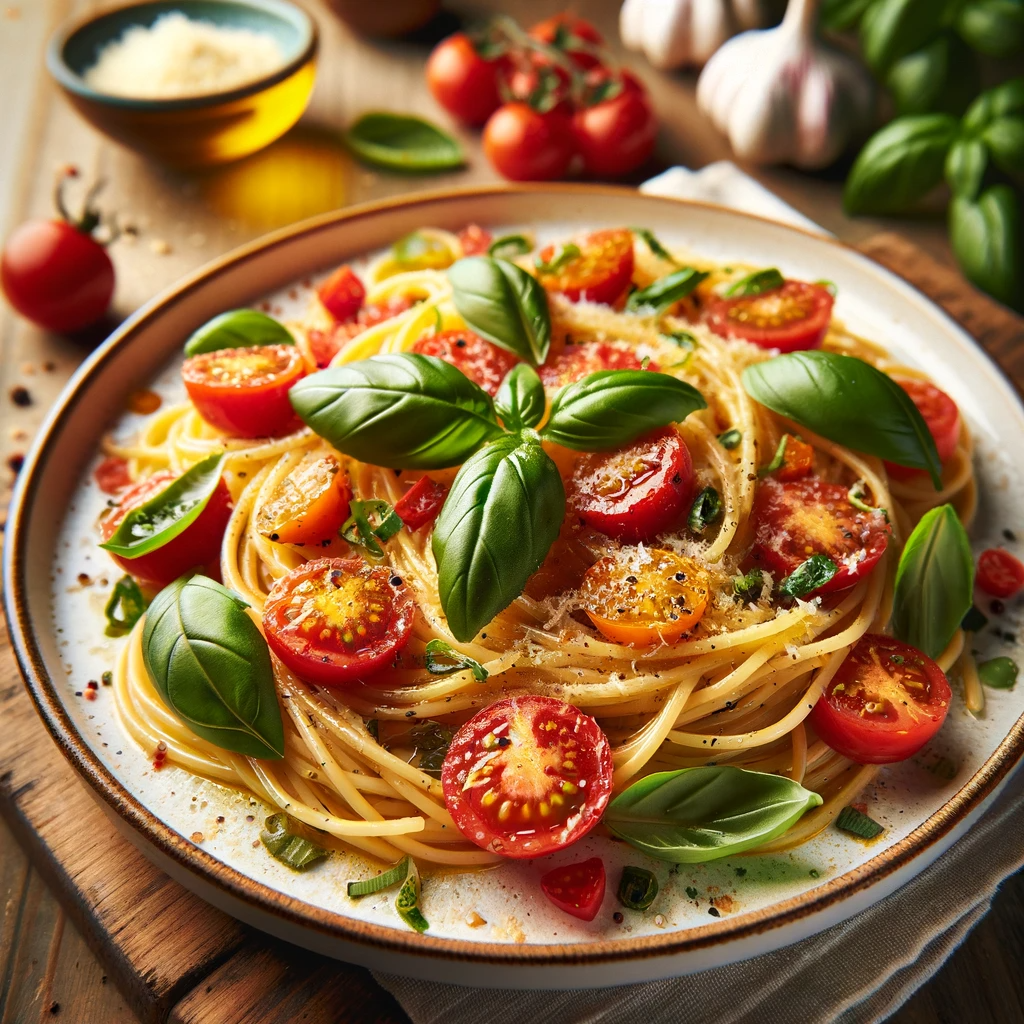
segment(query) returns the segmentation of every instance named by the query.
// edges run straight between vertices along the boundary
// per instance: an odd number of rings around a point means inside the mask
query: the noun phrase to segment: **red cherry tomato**
[[[587,342],[589,343],[566,345],[560,352],[553,356],[539,369],[539,374],[546,389],[556,389],[579,380],[592,373],[609,369],[627,369],[638,370],[643,368],[643,363],[632,346],[624,342]],[[648,371],[657,372],[659,367],[652,362],[648,364]]]
[[[126,460],[118,456],[108,456],[99,464],[94,472],[94,479],[102,492],[113,495],[129,485],[132,481]]]
[[[916,648],[883,635],[867,634],[858,641],[813,709],[809,719],[818,736],[839,753],[859,763],[882,764],[904,760],[918,751],[937,733],[946,717],[952,695],[947,679],[939,666]]]
[[[427,84],[435,99],[452,115],[469,124],[482,124],[501,105],[498,82],[501,62],[489,61],[480,56],[469,36],[459,32],[441,41],[431,53],[426,66]]]
[[[746,340],[764,348],[788,352],[819,347],[829,326],[834,299],[824,286],[789,280],[780,287],[753,296],[715,300],[707,307],[706,320],[711,330],[724,337]]]
[[[641,84],[627,72],[622,72],[623,85],[620,90],[609,98],[579,109],[575,112],[573,125],[577,146],[589,174],[599,177],[617,178],[627,174],[645,163],[654,151],[658,125],[656,116],[648,94]]]
[[[564,177],[575,152],[570,119],[557,109],[542,113],[521,102],[505,103],[493,113],[485,125],[483,136],[484,150],[488,160],[499,173],[511,180],[552,180]]]
[[[411,634],[416,607],[412,591],[388,566],[373,567],[358,559],[321,559],[306,562],[277,581],[271,589],[264,608],[263,623],[269,647],[285,666],[304,681],[328,685],[342,685],[364,679],[390,664],[405,646]]]
[[[592,858],[583,862],[556,868],[542,876],[540,882],[543,893],[557,908],[573,916],[586,921],[593,921],[600,908],[606,891],[606,874],[603,861],[599,858]]]
[[[395,512],[402,520],[404,525],[413,532],[428,524],[432,524],[439,514],[449,491],[448,487],[425,475],[418,480],[399,500],[394,507]]]
[[[772,473],[775,478],[782,481],[792,481],[806,477],[812,472],[814,451],[812,446],[791,435],[786,435],[786,444],[784,452],[782,465]]]
[[[634,265],[632,233],[625,229],[611,229],[595,232],[575,242],[580,251],[579,255],[562,263],[554,273],[538,272],[538,280],[549,291],[561,293],[573,301],[584,300],[597,303],[611,304],[622,295],[630,283]],[[549,263],[556,257],[556,246],[548,246],[538,255],[541,263]]]
[[[1024,564],[1010,553],[1001,548],[985,550],[979,557],[976,582],[981,589],[998,598],[1007,598],[1015,596],[1024,586]]]
[[[323,305],[338,322],[348,322],[356,317],[363,304],[365,297],[365,288],[357,275],[348,265],[343,265],[321,284],[317,292],[318,297]]]
[[[361,308],[355,318],[347,322],[336,324],[332,330],[326,331],[311,329],[307,331],[304,338],[300,334],[299,343],[307,359],[321,369],[328,366],[340,349],[350,340],[371,326],[398,315],[410,308],[414,304],[410,298],[403,296],[396,296],[389,299],[383,304],[369,304]]]
[[[511,368],[520,361],[516,356],[468,330],[449,330],[418,340],[411,349],[417,353],[438,357],[452,364],[491,395],[496,395],[502,381]]]
[[[182,368],[182,374],[189,397],[204,420],[229,435],[247,438],[280,436],[300,428],[301,424],[295,414],[288,397],[289,388],[306,373],[305,362],[297,346],[280,344],[247,348],[229,349],[200,354],[186,360]]]
[[[814,554],[826,554],[838,567],[836,574],[809,596],[818,596],[849,588],[870,572],[885,551],[891,530],[881,512],[866,513],[856,509],[849,502],[847,487],[813,478],[788,482],[767,479],[759,485],[752,512],[754,544],[751,554],[751,564],[772,571],[778,582]]]
[[[604,39],[594,25],[585,19],[569,12],[564,12],[548,18],[534,25],[529,33],[534,39],[556,48],[567,54],[578,67],[585,69],[592,68],[600,64],[600,56],[592,52],[592,48],[604,46]]]
[[[687,446],[675,429],[667,426],[614,451],[584,455],[579,461],[573,475],[574,493],[571,507],[587,525],[607,535],[628,543],[648,542],[674,524],[689,507],[693,496],[693,465]]]
[[[532,108],[544,112],[555,110],[571,118],[573,111],[572,97],[573,81],[570,73],[566,68],[552,63],[548,55],[533,52],[507,76],[507,91],[509,98],[526,103]]]
[[[121,568],[141,582],[161,589],[190,569],[205,569],[210,575],[219,577],[219,557],[222,539],[232,512],[232,503],[227,486],[222,477],[198,517],[178,535],[156,550],[131,559],[111,553],[111,557]],[[108,541],[128,513],[155,498],[178,478],[173,472],[165,469],[137,482],[125,492],[118,506],[100,525],[103,541]]]
[[[490,232],[476,224],[470,224],[458,232],[458,238],[465,256],[487,255],[490,246],[493,240],[493,236]]]
[[[460,831],[468,840],[485,849],[511,858],[531,858],[554,852],[580,839],[598,823],[611,795],[613,766],[609,741],[594,719],[563,702],[547,696],[527,695],[500,700],[481,711],[457,731],[442,765],[442,783],[446,805]]]
[[[907,392],[924,419],[932,435],[940,461],[944,463],[954,455],[959,439],[960,431],[960,417],[957,405],[947,394],[929,382],[913,378],[896,378],[896,382]],[[893,479],[904,480],[923,475],[926,471],[898,465],[887,461],[885,465],[888,473]]]

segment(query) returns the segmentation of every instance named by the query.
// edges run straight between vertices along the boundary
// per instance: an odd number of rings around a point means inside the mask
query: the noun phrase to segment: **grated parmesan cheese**
[[[276,40],[270,35],[243,28],[231,28],[189,19],[177,11],[159,17],[151,26],[133,26],[102,49],[95,64],[85,72],[84,79],[89,86],[101,92],[140,99],[172,99],[228,91],[261,78],[284,64],[284,57]]]

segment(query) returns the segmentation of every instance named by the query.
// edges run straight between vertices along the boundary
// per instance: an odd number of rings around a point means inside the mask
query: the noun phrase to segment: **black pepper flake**
[[[16,475],[20,472],[23,467],[25,459],[24,455],[20,453],[14,453],[8,457],[7,464],[10,470]]]
[[[59,1002],[53,1001],[48,1008],[48,1012],[52,1015],[57,1015],[60,1010],[60,1006]]]
[[[1005,604],[1000,599],[993,599],[990,603],[990,609],[993,614],[1000,615],[1005,612]]]
[[[718,918],[721,916],[719,911],[716,907],[712,906],[708,908],[709,915]]]
[[[390,579],[390,584],[395,587],[401,586],[403,581],[401,577],[397,575],[393,575]]]
[[[620,912],[615,912],[613,915],[613,920],[617,923],[621,924],[624,920],[624,915]]]
[[[53,360],[48,360],[43,363],[43,367],[44,371],[49,372],[53,372],[57,369],[57,365]]]
[[[1017,541],[1017,536],[1014,531],[1005,528],[1002,532],[1003,537],[1008,541],[1013,542]]]
[[[16,385],[10,389],[9,394],[10,399],[16,406],[23,407],[27,407],[32,405],[32,397],[27,388],[22,385]]]

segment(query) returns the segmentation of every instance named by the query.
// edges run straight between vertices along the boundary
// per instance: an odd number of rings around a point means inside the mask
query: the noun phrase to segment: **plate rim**
[[[920,289],[844,241],[719,204],[641,193],[629,187],[582,183],[548,183],[468,186],[431,190],[360,204],[323,214],[266,234],[207,263],[164,290],[131,315],[77,368],[47,415],[31,447],[12,497],[3,557],[3,605],[12,648],[35,708],[58,748],[101,801],[149,845],[204,883],[287,924],[316,932],[326,938],[397,953],[474,963],[533,967],[632,961],[655,957],[669,957],[755,937],[813,917],[890,876],[936,844],[990,797],[1024,754],[1024,713],[984,763],[941,808],[904,838],[857,867],[783,902],[704,925],[657,935],[579,943],[511,944],[422,935],[354,918],[311,904],[245,875],[176,832],[141,803],[95,755],[67,713],[46,668],[28,612],[26,574],[27,517],[65,414],[88,395],[90,378],[160,312],[182,300],[211,277],[301,237],[338,224],[374,217],[391,210],[508,194],[545,194],[626,198],[706,210],[757,221],[843,251],[880,278],[886,287],[900,290],[941,318],[999,375],[1024,411],[1021,387],[976,340]]]

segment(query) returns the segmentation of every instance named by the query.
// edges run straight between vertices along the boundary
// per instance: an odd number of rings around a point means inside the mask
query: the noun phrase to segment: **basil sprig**
[[[388,502],[382,499],[369,499],[367,500],[352,500],[349,504],[350,515],[341,527],[340,534],[344,540],[351,544],[365,548],[373,557],[382,558],[384,553],[381,544],[385,543],[399,531],[404,524],[402,519]]]
[[[521,363],[511,369],[502,382],[495,400],[495,407],[507,429],[516,430],[526,427],[535,427],[543,418],[546,407],[546,399],[543,385],[535,370],[527,364]]]
[[[675,863],[700,863],[740,853],[775,839],[789,829],[805,812],[823,803],[822,798],[786,777],[725,766],[706,766],[652,774],[632,785],[609,803],[603,821],[614,834],[655,858]]]
[[[626,302],[626,312],[659,315],[693,291],[700,282],[707,278],[708,274],[691,267],[685,267],[658,279],[645,288],[632,292]]]
[[[435,637],[427,643],[425,650],[425,665],[430,674],[445,675],[466,669],[470,669],[475,679],[479,682],[483,682],[488,678],[489,672],[482,664],[471,657],[457,650],[445,641]]]
[[[151,604],[143,631],[142,647],[145,666],[153,684],[170,710],[200,737],[224,749],[261,759],[281,759],[284,755],[284,736],[268,646],[261,632],[245,610],[247,605],[238,595],[205,576],[183,576],[163,589]]]
[[[465,161],[463,149],[456,139],[424,119],[409,115],[384,112],[370,112],[361,117],[344,133],[344,141],[352,152],[362,161],[375,166],[404,171],[436,171],[460,167]]]
[[[890,377],[861,359],[819,350],[785,354],[748,366],[742,373],[742,384],[750,396],[773,411],[835,442],[904,466],[928,471],[937,490],[941,487],[941,465],[931,433],[909,395]]]
[[[179,535],[199,517],[221,480],[226,455],[222,452],[212,454],[195,465],[144,504],[127,513],[111,537],[99,546],[115,554],[131,559],[159,549]]]
[[[724,293],[726,297],[742,297],[755,296],[783,286],[786,280],[777,268],[766,268],[752,273],[738,280],[728,287]]]
[[[104,609],[107,625],[104,632],[106,636],[114,638],[128,634],[144,613],[148,603],[137,583],[130,575],[125,575],[116,582]]]
[[[294,337],[279,321],[261,312],[250,309],[238,309],[223,313],[213,318],[196,330],[186,341],[184,348],[186,357],[225,349],[282,344],[294,344]]]
[[[947,504],[928,511],[913,530],[902,552],[896,574],[891,621],[894,635],[934,659],[944,650],[972,606],[974,563],[967,535],[953,507]]]
[[[535,278],[515,264],[502,259],[478,256],[458,260],[447,271],[452,288],[452,298],[458,312],[469,328],[486,339],[535,366],[545,362],[550,344],[550,317],[546,292]]]

